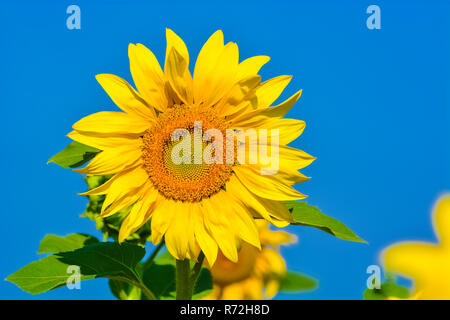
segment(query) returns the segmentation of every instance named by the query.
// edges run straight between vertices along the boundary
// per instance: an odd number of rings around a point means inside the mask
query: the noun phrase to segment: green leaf
[[[64,237],[59,236],[50,234],[45,236],[43,240],[41,241],[38,253],[56,253],[72,251],[83,247],[91,244],[99,242],[97,238],[86,234],[77,233],[75,234],[71,234]]]
[[[393,297],[402,299],[406,299],[410,297],[410,293],[408,288],[404,287],[392,282],[388,282],[381,284],[380,289],[366,289],[363,294],[363,298],[366,300],[385,300],[388,298]]]
[[[74,274],[69,271],[69,266],[79,266],[80,270],[80,280],[85,280],[102,277],[127,281],[133,283],[139,283],[141,277],[135,268],[145,254],[145,250],[142,247],[125,243],[121,245],[111,242],[103,242],[89,245],[71,252],[61,252],[31,263],[9,276],[6,280],[14,283],[20,287],[24,291],[34,294],[42,293],[62,286],[66,284],[68,279]]]
[[[286,204],[292,214],[295,221],[294,225],[314,227],[330,234],[338,238],[345,240],[366,243],[366,241],[357,236],[357,235],[341,222],[324,214],[316,207],[303,202],[287,201]]]
[[[199,277],[197,281],[196,286],[194,289],[194,293],[192,297],[193,300],[199,299],[210,294],[212,290],[213,282],[211,274],[209,270],[205,268],[202,268]]]
[[[95,155],[101,151],[101,150],[85,145],[75,141],[71,143],[63,150],[52,157],[47,163],[51,163],[52,162],[57,164],[64,168],[76,168],[81,166],[95,157]]]
[[[280,279],[280,291],[285,292],[297,292],[301,291],[312,290],[317,287],[317,280],[308,276],[298,273],[288,271],[284,277]]]
[[[175,283],[176,269],[174,265],[170,264],[159,264],[155,261],[151,266],[144,271],[143,276],[143,281],[146,286],[160,299],[175,299],[175,289],[176,291]]]

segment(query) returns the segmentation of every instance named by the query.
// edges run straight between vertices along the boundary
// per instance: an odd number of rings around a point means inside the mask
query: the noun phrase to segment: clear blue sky
[[[406,239],[434,240],[429,210],[439,194],[450,189],[449,113],[450,3],[442,1],[323,1],[204,1],[162,2],[130,0],[121,4],[116,1],[51,1],[40,2],[3,0],[0,12],[1,58],[0,71],[2,123],[1,131],[2,205],[2,248],[0,275],[2,279],[36,258],[39,241],[48,233],[63,235],[75,232],[98,234],[90,220],[78,218],[86,204],[85,198],[75,195],[86,188],[79,175],[54,165],[46,165],[46,161],[70,141],[65,136],[75,121],[88,114],[104,110],[114,110],[113,104],[93,77],[100,73],[113,73],[131,81],[127,55],[128,42],[146,44],[162,60],[165,50],[165,28],[170,27],[184,39],[193,58],[208,37],[218,28],[224,31],[226,41],[235,41],[239,46],[241,59],[258,54],[268,55],[273,59],[261,70],[264,79],[282,74],[292,74],[294,78],[281,98],[286,98],[302,87],[303,95],[289,116],[307,121],[306,131],[293,145],[319,158],[304,172],[313,178],[298,188],[310,196],[308,202],[319,207],[326,213],[344,222],[367,241],[369,245],[350,243],[336,239],[318,230],[300,227],[288,229],[299,236],[299,244],[282,250],[289,268],[311,274],[321,280],[319,289],[311,293],[277,296],[281,298],[310,299],[359,299],[365,286],[367,266],[376,263],[381,249],[394,242]],[[8,282],[0,281],[0,298],[9,299],[107,299],[112,298],[104,279],[82,282],[82,290],[59,289],[39,296],[31,296]],[[81,30],[67,30],[66,25],[66,7],[75,3],[81,7]],[[366,8],[373,3],[381,7],[381,30],[368,30]]]

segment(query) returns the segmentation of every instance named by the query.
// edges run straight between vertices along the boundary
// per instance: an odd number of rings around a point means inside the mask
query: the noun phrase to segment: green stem
[[[200,253],[198,257],[197,262],[194,266],[192,272],[191,279],[192,287],[195,288],[195,285],[197,281],[201,271],[205,257],[204,253],[201,250]]]
[[[190,260],[186,259],[184,260],[176,260],[176,300],[192,300],[193,288],[191,283],[190,274]]]
[[[195,286],[200,274],[205,256],[201,250],[196,263],[191,272],[190,265],[190,260],[186,259],[182,261],[180,260],[176,260],[176,300],[192,300],[192,296],[194,291]]]
[[[140,282],[136,282],[136,284],[135,285],[140,288],[142,292],[148,299],[153,300],[157,300],[156,296],[153,293],[147,286]]]
[[[164,239],[163,239],[154,250],[151,255],[143,265],[143,270],[146,270],[153,262],[160,250],[164,245],[165,243]]]
[[[153,293],[146,285],[139,281],[132,280],[125,277],[119,276],[111,277],[111,279],[113,279],[124,282],[128,283],[137,287],[141,289],[142,293],[146,295],[148,299],[153,300],[157,300],[156,296]]]

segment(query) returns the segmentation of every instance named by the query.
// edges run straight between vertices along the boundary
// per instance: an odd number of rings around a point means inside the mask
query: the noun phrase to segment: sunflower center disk
[[[203,138],[209,129],[214,129],[225,137],[226,122],[218,117],[211,108],[188,106],[183,105],[170,108],[158,117],[158,123],[146,131],[143,137],[143,144],[142,151],[145,169],[155,188],[167,198],[184,201],[197,202],[220,191],[229,179],[232,173],[232,164],[226,164],[226,142],[222,143],[223,161],[212,161],[206,155],[211,154],[214,158],[216,150],[211,144],[216,140],[207,141]]]

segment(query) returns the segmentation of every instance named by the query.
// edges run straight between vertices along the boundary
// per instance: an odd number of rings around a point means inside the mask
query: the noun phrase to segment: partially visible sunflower
[[[265,56],[255,56],[239,63],[238,46],[231,42],[224,45],[222,31],[216,31],[199,52],[192,77],[189,68],[189,55],[185,44],[173,31],[166,29],[167,45],[164,73],[152,52],[141,44],[129,45],[130,69],[137,91],[123,79],[109,74],[97,75],[97,79],[111,98],[124,112],[104,111],[87,116],[73,125],[74,130],[67,135],[75,141],[103,150],[86,167],[75,171],[89,175],[114,175],[106,183],[84,194],[89,195],[107,194],[100,213],[103,218],[132,206],[129,214],[123,221],[119,235],[120,242],[151,219],[151,241],[156,245],[164,237],[169,251],[175,258],[196,260],[201,249],[210,264],[214,264],[219,251],[230,261],[237,261],[239,244],[241,239],[255,248],[261,248],[259,234],[253,218],[261,218],[282,228],[293,221],[283,201],[303,199],[303,195],[291,186],[309,179],[297,171],[316,159],[302,151],[286,146],[301,134],[305,126],[304,121],[282,118],[300,97],[301,90],[280,105],[270,107],[290,81],[291,76],[280,76],[261,83],[259,69],[270,59]],[[177,128],[193,133],[195,121],[201,121],[203,133],[210,128],[224,133],[229,129],[279,129],[279,169],[275,175],[262,175],[260,170],[266,166],[260,160],[255,164],[220,163],[175,164],[170,156],[176,144],[170,137]],[[208,148],[208,143],[200,142],[201,148]]]
[[[444,194],[436,202],[433,212],[433,223],[436,235],[439,241],[438,243],[418,242],[412,242],[412,241],[396,243],[383,250],[382,255],[382,260],[387,270],[412,279],[414,286],[412,291],[412,295],[409,300],[450,300],[450,198],[450,194]]]
[[[204,299],[225,300],[260,300],[266,298],[271,298],[277,294],[280,286],[280,281],[287,273],[285,262],[278,250],[280,245],[291,243],[296,241],[296,236],[283,231],[271,231],[267,222],[263,221],[257,221],[262,249],[260,250],[244,242],[242,244],[239,254],[239,258],[236,263],[229,260],[220,252],[216,261],[212,268],[210,268],[213,279],[213,291]]]

